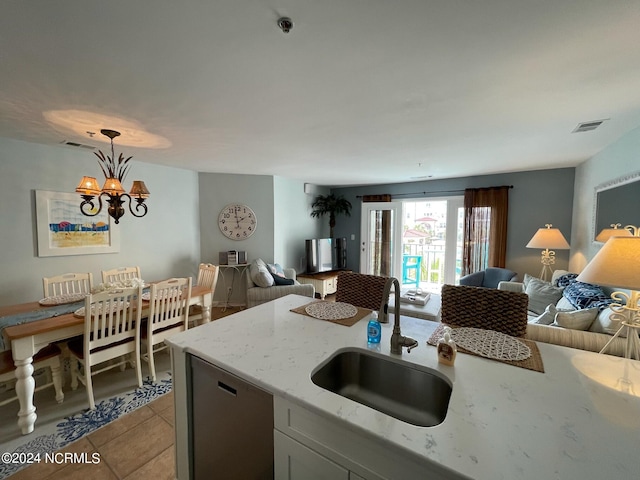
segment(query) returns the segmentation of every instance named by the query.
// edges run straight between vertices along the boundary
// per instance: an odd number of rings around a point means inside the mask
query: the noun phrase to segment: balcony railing
[[[420,257],[420,263],[418,287],[425,291],[439,292],[444,282],[444,272],[445,252],[444,247],[431,245],[403,244],[403,249],[404,255]],[[415,288],[416,272],[416,268],[403,268],[402,276],[403,282],[402,288]],[[404,283],[407,278],[408,282]]]

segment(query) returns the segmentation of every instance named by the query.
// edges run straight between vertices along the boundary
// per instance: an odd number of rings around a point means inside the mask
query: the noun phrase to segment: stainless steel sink
[[[394,358],[359,349],[338,350],[334,355],[320,365],[312,372],[311,379],[314,384],[330,391],[408,423],[419,426],[434,426],[442,423],[445,419],[452,390],[452,384],[445,376],[434,370],[405,362]]]

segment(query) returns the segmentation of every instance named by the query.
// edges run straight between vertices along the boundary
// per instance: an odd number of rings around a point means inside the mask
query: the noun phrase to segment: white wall
[[[92,272],[97,283],[101,281],[101,270],[120,266],[139,265],[144,279],[148,281],[177,276],[196,275],[199,257],[198,190],[197,174],[191,171],[136,162],[135,149],[124,151],[129,155],[134,155],[131,170],[124,187],[128,189],[133,179],[143,179],[152,194],[148,200],[149,212],[144,218],[133,218],[128,210],[118,225],[121,240],[120,253],[53,257],[38,257],[35,215],[35,190],[73,192],[82,175],[92,175],[99,179],[103,177],[98,167],[97,160],[91,151],[59,146],[48,146],[0,138],[0,265],[0,304],[14,304],[42,299],[42,277],[69,272]]]
[[[306,270],[305,249],[305,239],[322,237],[324,220],[321,222],[310,215],[312,210],[311,206],[317,194],[304,194],[304,183],[279,177],[274,177],[274,261],[284,266],[295,268],[300,274]]]
[[[575,175],[571,244],[571,254],[569,266],[570,271],[580,272],[593,257],[602,245],[592,241],[593,235],[592,224],[594,220],[595,188],[599,185],[640,170],[640,128],[636,128],[628,133],[593,157],[577,167]],[[640,225],[640,210],[638,210],[638,220],[635,225]]]

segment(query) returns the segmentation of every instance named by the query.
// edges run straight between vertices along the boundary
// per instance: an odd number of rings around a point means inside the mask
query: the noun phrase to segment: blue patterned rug
[[[38,427],[36,431],[53,430],[49,433],[41,434],[34,438],[32,434],[21,437],[25,443],[9,448],[5,445],[0,445],[1,453],[7,452],[16,454],[23,453],[35,454],[40,453],[42,457],[47,453],[52,453],[104,426],[124,415],[146,404],[171,391],[172,385],[169,371],[152,384],[149,377],[143,382],[143,386],[127,393],[97,402],[94,410],[87,409],[81,413],[66,417],[61,421],[50,426],[54,428]],[[4,479],[26,466],[24,465],[0,461],[0,479]]]

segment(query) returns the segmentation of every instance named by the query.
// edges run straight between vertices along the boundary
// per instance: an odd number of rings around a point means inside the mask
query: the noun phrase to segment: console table
[[[337,278],[339,273],[349,271],[347,270],[341,270],[337,271],[330,271],[318,273],[310,273],[298,274],[297,277],[298,282],[305,284],[312,284],[322,300],[324,300],[326,295],[335,293],[337,289]]]
[[[242,281],[243,275],[248,274],[247,270],[249,266],[248,262],[243,264],[237,264],[231,265],[221,264],[219,265],[220,271],[220,276],[222,280],[225,298],[224,303],[222,310],[224,313],[230,305],[230,300],[233,293],[233,288],[237,271],[241,283]],[[227,287],[227,282],[225,274],[228,270],[231,270],[232,274],[230,285],[231,286]]]

